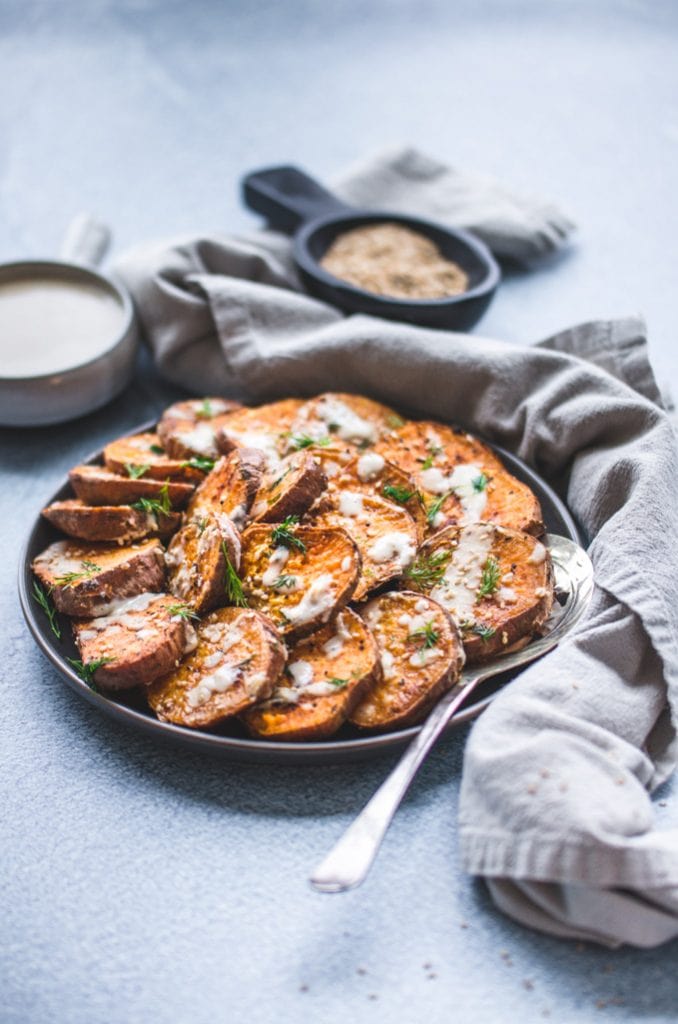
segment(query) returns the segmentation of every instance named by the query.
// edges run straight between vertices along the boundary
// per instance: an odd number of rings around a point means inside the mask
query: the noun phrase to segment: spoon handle
[[[467,680],[461,690],[451,691],[443,697],[431,712],[417,735],[393,770],[326,857],[311,876],[310,883],[316,890],[329,893],[344,892],[361,884],[365,879],[378,852],[387,830],[403,798],[423,761],[451,718],[485,676],[480,673]]]

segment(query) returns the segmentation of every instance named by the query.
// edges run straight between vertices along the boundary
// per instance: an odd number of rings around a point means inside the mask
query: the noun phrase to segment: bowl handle
[[[349,213],[351,208],[338,199],[312,178],[294,166],[277,166],[249,173],[242,181],[243,198],[247,206],[266,217],[272,228],[291,234],[304,222],[335,213]]]
[[[60,248],[59,257],[63,261],[89,267],[98,267],[102,261],[109,247],[111,239],[110,229],[104,224],[96,220],[88,214],[80,213],[70,222]]]

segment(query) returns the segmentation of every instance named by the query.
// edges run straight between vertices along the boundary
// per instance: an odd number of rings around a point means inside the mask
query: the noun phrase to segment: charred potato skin
[[[169,571],[168,588],[175,597],[189,605],[197,614],[203,614],[228,603],[227,576],[227,559],[236,572],[240,562],[240,541],[236,529],[226,515],[206,514],[201,520],[190,520],[172,539],[168,547],[165,558]]]
[[[307,579],[309,566],[313,569],[309,584],[326,572],[339,579],[331,608],[320,610],[313,619],[295,624],[285,620],[283,611],[290,605],[285,599],[288,595],[264,585],[263,578],[276,546],[273,537],[275,525],[253,524],[242,534],[241,576],[247,603],[269,617],[281,634],[288,639],[299,639],[335,618],[338,612],[346,606],[353,596],[360,574],[360,554],[353,540],[345,531],[304,526],[295,529],[294,534],[305,547],[304,553],[291,546],[285,572]],[[304,589],[293,593],[291,604],[296,605],[303,595]],[[347,569],[341,569],[348,559]]]
[[[170,614],[170,610],[177,604],[176,598],[167,595],[157,595],[145,611],[130,613],[148,621],[148,628],[155,630],[155,637],[139,639],[135,631],[129,629],[113,620],[108,628],[98,631],[96,623],[101,620],[76,620],[72,622],[74,638],[84,665],[101,660],[105,663],[95,670],[93,678],[98,687],[110,691],[118,691],[151,684],[154,680],[170,671],[179,664],[192,640],[193,630],[191,624],[179,616]],[[108,631],[113,625],[117,626],[114,635]],[[95,637],[90,637],[90,632],[95,632]]]
[[[336,693],[325,696],[301,697],[299,703],[294,705],[266,706],[257,705],[240,716],[252,737],[289,742],[301,742],[325,739],[336,733],[363,698],[382,677],[378,646],[372,634],[359,617],[349,609],[343,609],[333,623],[328,624],[292,646],[288,654],[288,664],[302,659],[314,664],[314,653],[334,636],[338,621],[342,619],[342,627],[349,632],[360,667],[349,672],[347,685]],[[342,666],[344,659],[331,662],[325,657],[326,667],[321,668],[323,661],[318,659],[320,682],[339,675],[344,677],[346,670]]]
[[[169,480],[165,481],[143,476],[136,479],[118,474],[103,466],[82,465],[73,468],[69,474],[69,479],[77,498],[91,506],[127,505],[142,499],[161,499],[165,488],[172,509],[180,509],[185,506],[195,488],[195,484]]]
[[[230,517],[236,527],[241,530],[249,520],[249,514],[265,472],[265,459],[260,451],[253,449],[238,449],[219,459],[212,470],[198,487],[189,503],[186,513],[187,520],[199,518],[204,512],[222,513]]]
[[[197,627],[198,646],[175,671],[153,683],[147,690],[147,697],[150,707],[160,719],[190,728],[211,728],[239,714],[270,695],[283,670],[286,659],[285,647],[271,623],[262,615],[254,610],[229,607],[215,610]],[[210,670],[204,659],[219,649],[219,641],[208,641],[205,631],[215,625],[223,625],[226,629],[239,630],[246,640],[247,661],[251,657],[250,663],[245,665],[241,679],[224,692],[214,695],[200,706],[192,707],[188,704],[189,680],[195,684],[203,680]]]
[[[467,664],[482,664],[495,658],[522,641],[526,642],[541,631],[551,613],[554,597],[554,575],[550,553],[542,543],[531,535],[492,524],[484,524],[495,532],[491,554],[498,559],[502,572],[513,571],[515,577],[510,586],[521,597],[519,609],[511,613],[511,606],[501,608],[491,595],[478,602],[476,620],[479,625],[494,630],[493,635],[484,638],[468,629],[461,628]],[[451,551],[463,528],[451,525],[432,537],[420,548],[420,556],[427,557],[443,550]],[[543,550],[543,561],[532,564],[526,561],[532,552]],[[433,588],[420,588],[411,580],[404,580],[409,589],[429,594]],[[534,595],[530,600],[522,600],[530,592]]]
[[[78,543],[73,541],[61,542],[51,545],[34,560],[32,568],[38,579],[51,595],[57,610],[69,616],[91,618],[106,614],[106,606],[117,600],[136,596],[145,592],[164,592],[166,572],[163,547],[158,540],[149,540],[124,547]],[[75,572],[85,561],[97,566],[102,563],[98,571],[86,574],[71,583],[57,583],[69,570],[57,568],[59,552],[75,566]]]
[[[287,458],[281,473],[275,474],[269,482],[265,482],[257,494],[252,510],[252,521],[256,523],[273,523],[280,522],[292,515],[302,517],[327,488],[327,479],[320,465],[311,455],[301,452]]]
[[[437,672],[438,666],[435,661],[433,678],[426,679],[421,668],[410,668],[401,673],[396,671],[394,680],[384,672],[382,679],[353,711],[349,717],[350,722],[363,731],[384,732],[407,727],[419,723],[443,693],[451,689],[458,683],[465,660],[464,652],[458,628],[444,608],[427,597],[428,611],[416,613],[415,609],[422,594],[405,591],[390,591],[372,600],[359,611],[369,626],[376,607],[381,615],[391,615],[394,619],[388,631],[389,641],[394,644],[398,638],[398,625],[403,633],[409,628],[397,622],[401,614],[427,616],[435,623],[439,643],[446,653],[442,672]],[[380,632],[375,624],[371,626],[380,651],[389,650],[387,645],[382,646]],[[403,646],[403,657],[412,656],[418,648]]]
[[[181,517],[174,511],[166,515],[149,513],[125,505],[103,506],[88,506],[77,499],[72,499],[53,503],[41,512],[45,518],[69,537],[90,542],[111,542],[120,544],[129,543],[150,536],[168,537],[179,528]]]

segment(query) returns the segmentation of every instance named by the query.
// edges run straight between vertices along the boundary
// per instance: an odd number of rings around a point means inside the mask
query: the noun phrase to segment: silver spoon
[[[588,607],[593,591],[593,567],[585,551],[570,539],[550,534],[545,538],[553,561],[557,599],[554,605],[555,612],[547,624],[546,633],[522,649],[506,655],[487,665],[469,668],[463,672],[458,686],[445,695],[433,709],[397,765],[310,878],[311,886],[319,891],[329,893],[343,892],[356,887],[364,881],[377,854],[387,830],[406,792],[429,751],[459,708],[482,682],[509,669],[527,664],[554,648],[582,617]]]

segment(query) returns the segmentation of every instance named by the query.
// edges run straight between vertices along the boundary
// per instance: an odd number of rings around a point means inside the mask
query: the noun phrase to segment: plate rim
[[[215,733],[187,728],[160,720],[92,690],[77,674],[40,626],[40,618],[30,589],[34,579],[31,568],[31,552],[36,532],[43,522],[39,512],[32,522],[21,549],[18,571],[18,592],[23,615],[33,639],[67,685],[76,693],[105,714],[158,740],[243,763],[310,764],[335,764],[339,762],[366,760],[395,753],[405,747],[419,732],[421,724],[396,731],[346,739],[303,742],[287,742],[225,736]],[[567,506],[548,483],[530,466],[517,456],[497,444],[475,435],[496,452],[511,472],[516,468],[535,485],[538,498],[547,497],[557,511],[573,540],[582,544],[581,532]],[[446,733],[475,719],[487,708],[496,695],[499,689],[464,708],[447,726]],[[154,429],[158,421],[150,419],[121,436],[128,436]],[[82,459],[81,464],[94,464],[103,458],[103,446]],[[70,485],[67,475],[48,500],[47,505],[58,498],[59,493]]]

